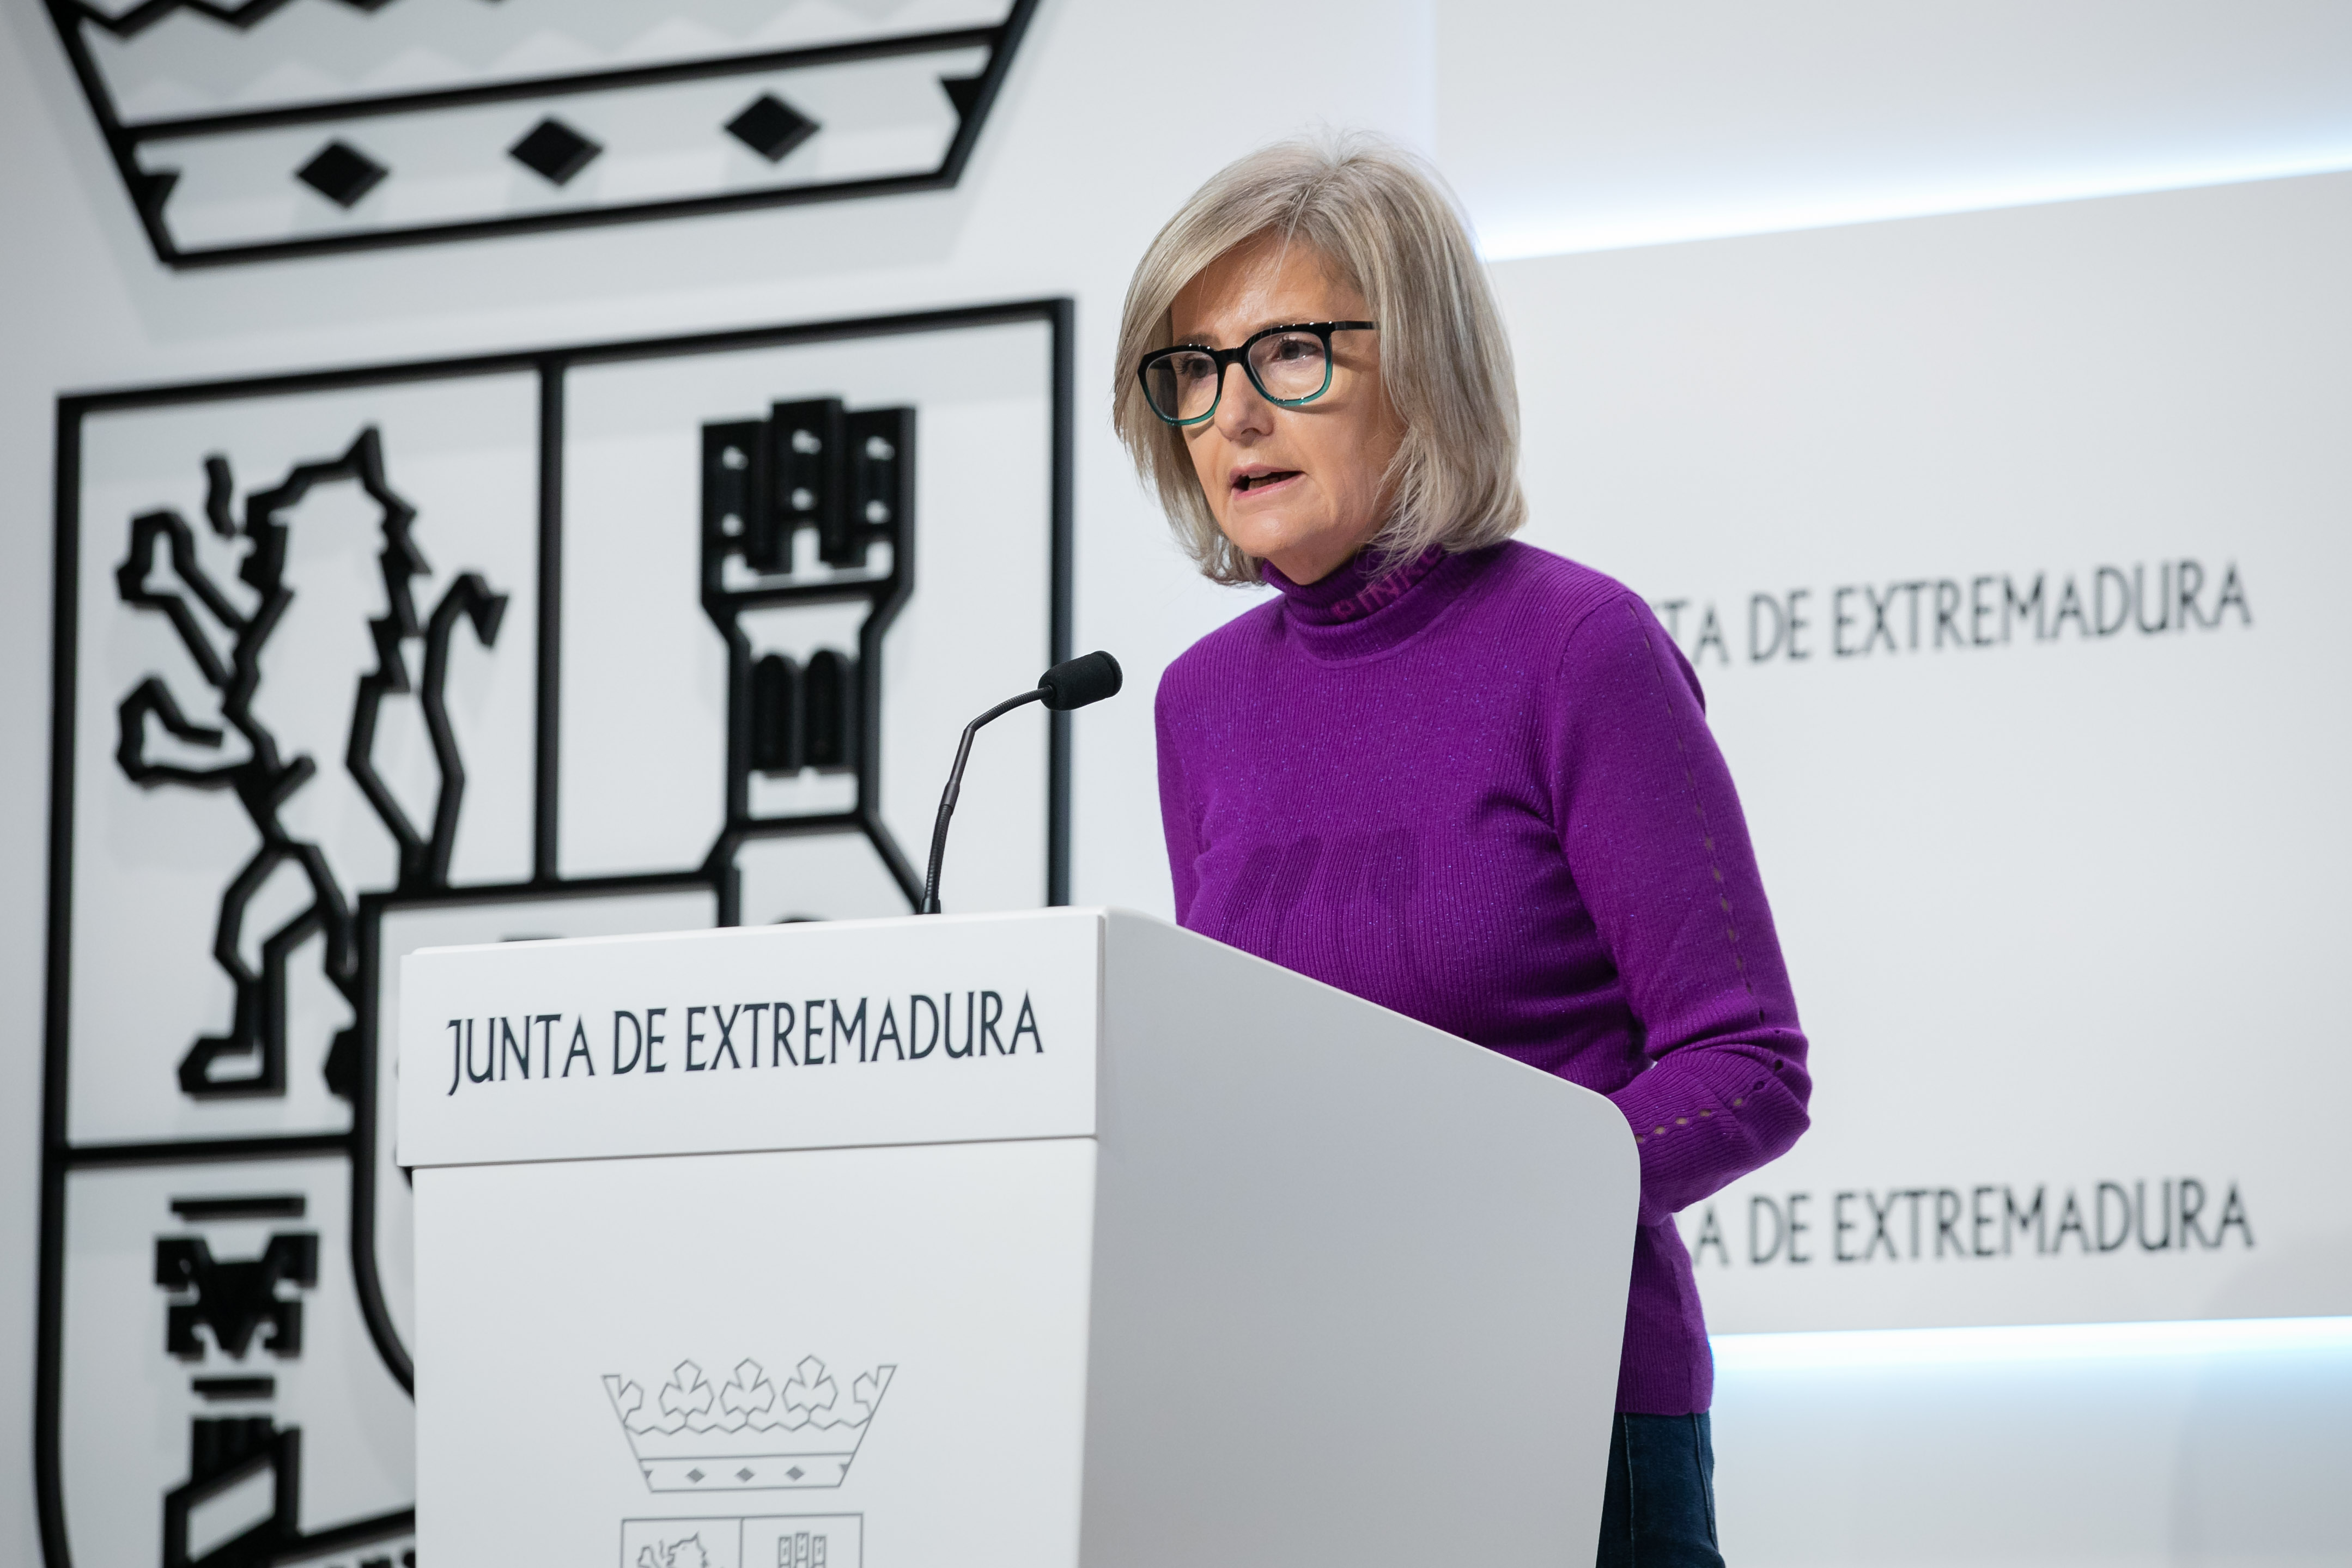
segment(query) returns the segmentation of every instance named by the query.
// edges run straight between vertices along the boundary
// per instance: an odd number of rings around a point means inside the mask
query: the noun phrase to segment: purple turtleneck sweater
[[[1360,561],[1306,587],[1265,571],[1280,594],[1196,643],[1164,675],[1156,701],[1162,810],[1181,924],[1605,1094],[1623,1110],[1640,1145],[1642,1193],[1617,1405],[1624,1412],[1678,1415],[1710,1406],[1713,1369],[1689,1258],[1670,1216],[1786,1151],[1807,1126],[1806,1046],[1732,780],[1706,727],[1697,679],[1637,595],[1583,565],[1512,542],[1465,555],[1431,554],[1369,582]]]

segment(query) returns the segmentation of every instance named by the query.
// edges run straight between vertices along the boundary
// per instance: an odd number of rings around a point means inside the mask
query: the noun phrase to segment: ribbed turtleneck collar
[[[1492,549],[1451,556],[1440,546],[1433,546],[1419,557],[1380,573],[1378,552],[1367,550],[1317,583],[1296,584],[1269,562],[1261,566],[1263,579],[1282,594],[1285,616],[1302,649],[1320,658],[1341,659],[1373,655],[1402,643],[1434,619],[1494,555]]]

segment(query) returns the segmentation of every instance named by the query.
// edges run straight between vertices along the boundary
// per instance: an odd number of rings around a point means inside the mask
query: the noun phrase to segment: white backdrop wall
[[[1675,14],[1647,31],[1590,8],[1391,2],[1149,8],[1046,0],[961,185],[950,193],[173,275],[154,264],[37,7],[10,7],[0,47],[0,514],[12,567],[0,576],[1,715],[17,740],[0,769],[10,893],[0,904],[0,1141],[18,1152],[0,1188],[0,1255],[19,1260],[1,1298],[0,1556],[35,1561],[29,1418],[45,814],[50,446],[58,392],[1066,294],[1079,301],[1078,645],[1111,645],[1129,667],[1132,695],[1079,725],[1076,898],[1165,907],[1145,692],[1167,658],[1245,601],[1190,578],[1133,485],[1102,420],[1117,302],[1132,259],[1176,201],[1216,165],[1268,138],[1318,121],[1378,129],[1436,153],[1494,231],[1540,232],[1518,249],[1769,227],[1864,212],[2021,199],[2338,163],[2352,146],[2352,79],[2339,7],[2084,8],[2078,26],[2053,32],[2021,12],[1981,18],[1958,49],[1955,6],[1858,30],[1837,5],[1805,7],[1804,26],[1847,47],[1743,78],[1780,86],[1725,96],[1676,35],[1730,49],[1732,6]],[[2048,214],[1997,217],[1972,232],[1917,226],[1817,238],[1824,252],[1701,246],[1539,264],[1504,276],[1528,368],[1537,539],[1625,576],[1654,599],[1747,606],[1751,593],[1919,579],[2242,555],[2253,623],[2162,643],[2014,648],[1961,664],[1705,668],[1735,764],[1742,770],[1822,1059],[1825,1113],[1870,1080],[1853,1042],[1884,1023],[1867,989],[1811,988],[1832,937],[1868,929],[1869,865],[1803,867],[1793,850],[1828,831],[1802,778],[1801,704],[1852,690],[1926,747],[1940,710],[2002,743],[1974,708],[2045,702],[2051,679],[2098,682],[2102,655],[2176,660],[2192,689],[2239,658],[2292,660],[2321,557],[2289,551],[2343,518],[2153,494],[2166,529],[2135,532],[2112,495],[2070,511],[2031,491],[1873,510],[1858,479],[1834,489],[1843,532],[1796,549],[1777,542],[1817,516],[1823,473],[1887,471],[1896,456],[1843,426],[1759,438],[1791,415],[1780,374],[1802,377],[1874,435],[1873,405],[1826,379],[1873,366],[1873,331],[1962,292],[1979,314],[1920,329],[1983,386],[2003,372],[2040,372],[2033,337],[2000,308],[2024,302],[2078,354],[2122,348],[2116,382],[2177,385],[2131,325],[2145,319],[2267,386],[2326,363],[2341,311],[2303,323],[2277,304],[2264,261],[2291,256],[2283,300],[2319,297],[2345,197],[2326,182]],[[1771,1561],[2324,1561],[2343,1537],[2297,1464],[2344,1453],[2341,1354],[2156,1363],[2105,1380],[2020,1363],[1965,1381],[1893,1365],[1866,1381],[1727,1366],[1720,1432],[1730,1544]],[[2129,1164],[2015,1151],[2003,1169],[1822,1138],[1824,1165],[1774,1173],[1775,1191],[1920,1188],[2003,1180],[2207,1176],[2156,1144]],[[2191,458],[2168,447],[2219,399],[2176,407],[2140,447],[2097,410],[2062,401],[2037,437],[2058,448],[2084,417],[2143,484]],[[2234,1452],[2277,1455],[2261,1516],[2176,1504],[2231,1494],[2207,1432],[2242,1433]],[[2203,773],[2172,773],[2192,808],[2229,784],[2227,741],[2261,718],[2218,704]],[[2236,1300],[2219,1279],[2189,1287],[2183,1310],[2301,1310],[2292,1279]],[[1316,62],[1305,97],[1235,68],[1236,47]],[[1182,74],[1188,115],[1180,126],[1137,109],[1153,70]],[[1753,1325],[1836,1320],[1763,1295],[1722,1297]],[[1625,106],[1696,93],[1720,114],[1644,127]],[[2114,260],[2037,285],[2033,262],[2080,246]],[[2074,746],[2145,747],[2147,727],[2066,731]],[[1991,281],[1937,273],[1951,245],[1993,264]],[[2055,922],[2072,886],[2058,879],[2020,908]],[[1997,1320],[1999,1310],[1941,1306],[1903,1321]],[[2245,453],[2302,461],[2252,422]],[[1920,1033],[1928,1047],[1969,1038],[1958,1013]],[[1561,424],[1622,445],[1596,466],[1597,440],[1544,438]],[[1989,142],[1983,127],[2024,117],[2039,132]],[[1932,471],[1981,487],[1962,450]],[[1936,384],[1892,355],[1917,403]],[[2146,158],[2094,157],[2137,134]],[[2063,1458],[2079,1485],[2038,1484]],[[2179,139],[2183,102],[2204,140]]]
[[[1699,0],[1670,7],[1472,2],[1444,5],[1438,93],[1441,150],[1493,256],[1518,257],[1802,227],[2344,168],[2352,146],[2344,85],[2352,65],[2352,14],[2324,0],[2254,0],[2227,6],[2200,0],[1989,0],[1874,6],[1848,0]]]
[[[1697,668],[1746,805],[1813,1047],[1814,1127],[1789,1156],[1680,1216],[1717,1331],[2345,1314],[2352,1306],[2342,1149],[2294,1107],[2339,1102],[2347,1086],[2327,960],[2347,934],[2329,871],[2347,858],[2336,796],[2351,747],[2332,605],[2352,521],[2345,363],[2352,331],[2339,280],[2352,266],[2352,178],[2338,175],[1499,265],[1520,367],[1535,541],[1603,566],[1646,594]],[[2352,1335],[2126,1330],[1761,1337],[1726,1344],[1716,1405],[1726,1539],[1738,1559],[1796,1563],[2336,1563],[2352,1539],[2326,1496],[2352,1459]]]
[[[2337,1198],[2343,1156],[2292,1104],[2336,1102],[2352,1086],[2324,971],[2352,929],[2325,872],[2352,854],[2336,796],[2352,749],[2339,699],[2352,668],[2330,606],[2352,557],[2352,395],[2338,370],[2352,347],[2352,180],[2332,176],[1500,266],[1520,358],[1537,541],[1602,565],[1643,591],[1698,670],[1750,814],[1816,1054],[1815,1129],[1790,1155],[1684,1215],[1718,1331],[2334,1314],[2352,1312],[2352,1225]]]

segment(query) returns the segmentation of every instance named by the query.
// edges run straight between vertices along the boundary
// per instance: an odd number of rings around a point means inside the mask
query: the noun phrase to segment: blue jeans
[[[1618,1415],[1614,1416],[1596,1568],[1725,1568],[1717,1536],[1713,1485],[1714,1465],[1708,1414],[1685,1415]]]

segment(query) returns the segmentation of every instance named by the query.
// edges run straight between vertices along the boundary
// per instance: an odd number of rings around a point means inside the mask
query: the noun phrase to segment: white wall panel
[[[2338,279],[2352,264],[2352,179],[2329,177],[1503,266],[1499,272],[1520,358],[1536,541],[1615,574],[1660,606],[1709,691],[1712,720],[1740,784],[1814,1050],[1815,1127],[1790,1155],[1683,1216],[1719,1330],[2328,1314],[2352,1310],[2352,1244],[2335,1196],[2341,1155],[2309,1114],[2350,1090],[2323,969],[2352,932],[2326,871],[2352,857],[2334,784],[2352,754],[2338,694],[2351,674],[2331,597],[2352,563],[2344,359],[2352,333]],[[2168,602],[2126,612],[2125,588],[2170,579]],[[2184,610],[2182,562],[2200,563],[2203,586]],[[2245,604],[2221,607],[2232,572]]]
[[[2352,162],[2352,12],[2323,0],[2021,3],[1870,5],[1864,0],[1789,0],[1765,6],[1715,0],[1669,5],[1530,5],[1518,0],[1447,0],[1438,37],[1438,146],[1492,256],[1518,257],[1813,226],[2343,168]]]
[[[2344,1562],[2346,1531],[2336,1495],[2352,1454],[2352,1338],[2338,1319],[2315,1331],[2111,1334],[2090,1329],[2030,1336],[1980,1330],[1880,1335],[1761,1336],[1720,1346],[1715,1419],[1723,1539],[1728,1561],[1794,1568],[1874,1568],[1897,1563],[1958,1568],[2162,1565],[2166,1568],[2320,1568]]]

